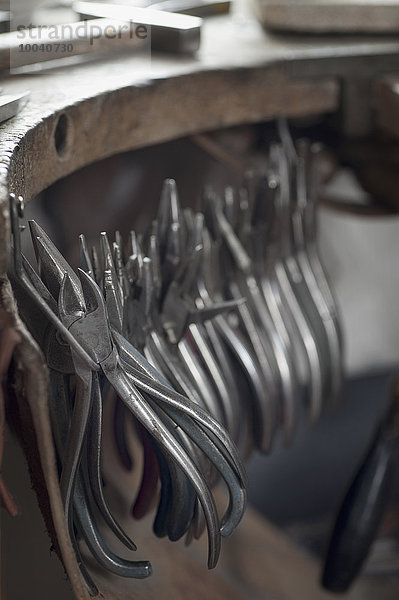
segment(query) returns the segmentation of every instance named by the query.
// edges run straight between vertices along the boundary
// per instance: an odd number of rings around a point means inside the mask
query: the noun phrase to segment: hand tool
[[[281,389],[281,400],[284,404],[284,420],[283,425],[285,438],[288,443],[292,435],[295,419],[295,413],[297,401],[297,383],[292,358],[288,355],[287,350],[277,332],[268,312],[264,299],[253,274],[252,265],[250,258],[241,244],[231,225],[223,212],[220,199],[214,198],[212,203],[208,203],[209,209],[214,211],[213,218],[220,230],[221,235],[230,253],[239,274],[236,278],[240,281],[245,291],[244,296],[250,301],[252,311],[255,317],[262,324],[260,341],[267,355],[269,363],[272,365],[274,373],[277,377],[277,389]],[[277,412],[277,398],[276,396],[274,411]]]
[[[153,379],[141,395],[129,379],[132,370],[120,359],[112,340],[118,333],[121,323],[120,314],[114,312],[113,321],[116,328],[111,335],[106,306],[113,306],[118,292],[106,242],[104,235],[102,257],[105,264],[103,280],[106,296],[104,301],[101,291],[91,277],[81,270],[79,279],[37,223],[30,222],[31,231],[43,281],[23,259],[13,258],[29,285],[30,300],[41,307],[45,303],[44,318],[50,313],[50,324],[63,334],[66,326],[68,335],[72,333],[75,344],[61,370],[74,373],[77,380],[74,402],[69,419],[64,414],[64,433],[58,436],[59,453],[61,457],[61,484],[72,542],[77,545],[71,512],[76,515],[79,533],[83,536],[97,561],[109,570],[122,576],[144,577],[150,573],[149,563],[136,563],[119,559],[105,546],[92,515],[95,503],[108,524],[121,537],[117,524],[109,513],[102,494],[99,469],[101,405],[97,370],[101,367],[101,379],[105,378],[148,430],[166,456],[176,464],[196,491],[207,521],[209,536],[209,567],[214,566],[219,552],[219,524],[212,497],[205,481],[187,452],[190,448],[182,442],[183,434],[192,439],[221,473],[230,490],[230,505],[220,525],[223,534],[228,536],[241,518],[245,505],[244,472],[236,449],[223,430],[214,420],[197,406],[193,407],[184,396],[178,396],[178,402],[163,390],[161,396],[165,406],[161,411]],[[95,455],[82,462],[84,439],[90,411],[93,412],[94,427],[89,433],[86,442]],[[182,433],[180,438],[175,437],[164,424],[167,419],[178,423]],[[139,368],[141,386],[144,374],[150,366],[140,354]],[[48,362],[60,366],[63,360],[54,352],[46,357]],[[91,263],[87,258],[84,241],[81,240],[82,253],[89,271],[94,272]],[[150,259],[143,259],[144,273],[151,273]],[[18,223],[13,249],[20,248]],[[59,351],[63,352],[68,340],[64,335],[64,341],[58,344]],[[55,337],[52,345],[47,343],[47,350],[54,349]],[[88,586],[94,594],[93,586],[88,579]],[[58,323],[58,312],[64,324]],[[54,296],[59,296],[58,308]],[[175,494],[178,508],[179,494]],[[59,390],[68,389],[59,384]],[[216,313],[206,309],[211,316]],[[56,413],[53,421],[61,416]],[[204,424],[199,428],[197,422]]]
[[[73,5],[74,10],[84,18],[102,17],[108,19],[119,20],[127,23],[132,22],[136,26],[143,26],[150,35],[152,49],[158,51],[182,54],[189,54],[194,53],[199,49],[202,20],[198,17],[148,8],[144,8],[114,3],[75,1]]]
[[[313,195],[319,187],[318,181],[313,178],[310,184],[309,173],[313,171],[310,162],[310,148],[306,141],[300,141],[295,149],[286,121],[281,116],[278,120],[278,128],[287,160],[289,181],[287,186],[290,190],[292,250],[297,262],[297,274],[298,282],[296,286],[297,292],[302,298],[301,304],[314,332],[322,359],[321,366],[328,371],[324,376],[328,381],[325,391],[326,400],[331,403],[335,402],[340,390],[342,378],[342,348],[340,332],[337,326],[337,321],[323,293],[323,286],[318,283],[315,270],[313,271],[307,249],[304,217],[311,186]]]
[[[322,583],[325,588],[333,592],[340,593],[346,592],[359,573],[364,564],[376,535],[388,499],[399,449],[399,397],[398,382],[396,382],[391,402],[386,415],[376,432],[349,488],[343,501],[335,522],[323,568]]]

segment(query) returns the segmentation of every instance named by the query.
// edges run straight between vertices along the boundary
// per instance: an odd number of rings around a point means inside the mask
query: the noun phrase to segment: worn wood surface
[[[322,40],[316,47],[313,40],[277,40],[265,36],[258,25],[216,18],[206,26],[201,53],[196,57],[176,60],[169,57],[138,58],[123,56],[101,63],[88,63],[36,74],[14,75],[1,82],[6,92],[31,89],[31,101],[20,115],[0,127],[0,272],[4,270],[9,239],[8,196],[10,191],[23,195],[27,201],[56,180],[93,161],[124,151],[191,134],[222,127],[271,119],[281,112],[289,116],[302,116],[336,111],[339,101],[339,86],[335,77],[340,67],[331,65],[331,59],[362,64],[372,55],[376,70],[380,61],[383,69],[387,69],[386,57],[398,56],[398,41],[375,41],[369,44],[351,40]],[[187,552],[179,546],[149,540],[138,530],[135,536],[159,567],[152,581],[115,584],[114,580],[102,581],[107,600],[166,598],[258,598],[320,600],[326,597],[317,587],[317,566],[258,517],[249,514],[237,535],[226,542],[224,556],[220,569],[215,573],[207,573],[203,553],[197,545]],[[26,397],[21,394],[20,402],[30,407],[42,469],[36,473],[37,485],[45,485],[48,495],[45,518],[52,520],[61,555],[77,598],[88,598],[78,570],[63,518],[47,405],[47,380],[40,353],[16,314],[16,324],[24,340],[17,351]],[[6,286],[2,297],[10,313],[15,310]],[[368,596],[362,587],[359,593],[356,589],[349,598],[366,600]],[[313,66],[309,71],[317,78],[305,80],[306,65]],[[294,65],[300,63],[301,69],[295,70]]]
[[[168,140],[184,135],[226,126],[270,119],[280,112],[292,117],[328,112],[338,109],[339,87],[335,77],[348,60],[352,69],[371,61],[375,69],[387,69],[393,60],[398,60],[399,41],[395,40],[309,39],[276,39],[265,34],[257,23],[221,17],[209,20],[204,29],[201,51],[197,56],[179,59],[155,55],[148,59],[125,55],[99,63],[88,63],[31,74],[10,76],[2,82],[5,91],[10,92],[31,89],[31,101],[18,117],[0,126],[0,231],[4,234],[0,249],[0,271],[4,269],[6,252],[5,241],[8,236],[8,212],[7,201],[9,190],[23,195],[27,202],[40,191],[58,179],[91,162],[119,152]],[[56,150],[54,135],[61,130],[61,139]],[[56,129],[60,114],[65,114],[61,128]],[[333,73],[334,77],[327,77],[322,73]],[[304,79],[308,73],[312,78]]]
[[[204,538],[187,549],[182,545],[156,539],[150,533],[151,524],[148,520],[133,526],[132,532],[140,542],[140,557],[151,557],[154,573],[150,579],[145,581],[132,581],[102,577],[99,573],[95,573],[96,580],[105,594],[112,600],[150,600],[160,597],[166,600],[270,600],[331,600],[335,596],[322,590],[319,584],[321,566],[316,560],[293,543],[289,538],[252,509],[248,509],[243,521],[231,539],[224,540],[220,563],[215,571],[207,571],[205,566],[206,542]],[[342,600],[397,600],[397,585],[395,581],[386,581],[381,578],[362,577],[350,592],[341,596]],[[381,583],[385,583],[385,594],[379,595]]]
[[[282,31],[328,33],[332,32],[353,33],[395,33],[399,31],[399,0],[393,0],[261,0],[252,0],[260,20],[265,26]]]

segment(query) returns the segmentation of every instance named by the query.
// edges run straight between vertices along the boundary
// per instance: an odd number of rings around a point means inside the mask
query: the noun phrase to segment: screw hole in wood
[[[64,157],[68,148],[69,124],[69,119],[65,114],[61,114],[58,119],[57,125],[56,125],[54,133],[54,142],[56,151],[59,157]]]

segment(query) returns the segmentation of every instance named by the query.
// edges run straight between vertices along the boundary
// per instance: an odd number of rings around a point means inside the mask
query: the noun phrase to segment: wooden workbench
[[[339,81],[350,73],[353,79],[396,70],[399,66],[399,40],[389,38],[335,38],[277,37],[265,34],[258,23],[238,17],[234,20],[227,17],[211,18],[204,27],[201,50],[196,57],[151,56],[151,60],[129,56],[121,56],[97,63],[90,63],[5,78],[2,83],[5,92],[31,90],[31,100],[19,116],[0,126],[0,230],[8,232],[7,201],[9,191],[23,195],[26,201],[58,179],[85,165],[110,155],[201,131],[238,124],[272,119],[279,112],[293,117],[337,111],[340,95]],[[5,242],[0,245],[0,271],[5,263]],[[58,152],[54,140],[56,130],[58,135]]]
[[[240,124],[270,120],[279,113],[296,117],[328,113],[339,109],[340,81],[352,73],[364,78],[392,71],[399,67],[399,40],[337,39],[279,38],[267,36],[257,23],[238,18],[214,18],[205,25],[202,47],[198,56],[187,58],[153,56],[151,61],[131,56],[119,56],[97,63],[88,63],[39,72],[4,77],[2,84],[6,92],[31,90],[31,100],[19,116],[0,126],[0,272],[5,270],[9,238],[8,195],[13,192],[29,201],[39,192],[60,178],[91,162],[125,151],[199,132]],[[184,552],[180,546],[148,541],[151,554],[159,565],[158,575],[148,582],[128,582],[102,581],[107,599],[156,598],[225,598],[319,600],[329,597],[318,588],[318,565],[251,510],[237,534],[225,543],[220,570],[209,574],[193,548]],[[24,336],[17,352],[20,381],[19,402],[30,407],[33,421],[29,444],[37,447],[41,462],[41,472],[34,473],[35,485],[44,480],[48,491],[48,509],[51,513],[63,560],[77,598],[88,598],[79,575],[63,521],[47,407],[47,381],[40,354],[17,316],[7,285],[3,284],[0,290],[2,301],[15,316],[17,326]],[[377,597],[373,588],[361,582],[347,598],[366,600]],[[26,413],[25,426],[29,428],[29,417]]]

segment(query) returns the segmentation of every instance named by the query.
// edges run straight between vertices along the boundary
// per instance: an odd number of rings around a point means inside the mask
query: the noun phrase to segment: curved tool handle
[[[352,483],[341,507],[335,524],[326,559],[322,579],[322,585],[331,592],[341,593],[346,591],[354,580],[367,557],[372,543],[376,536],[388,495],[396,452],[399,447],[399,439],[395,437],[384,435],[381,429],[375,438]]]

